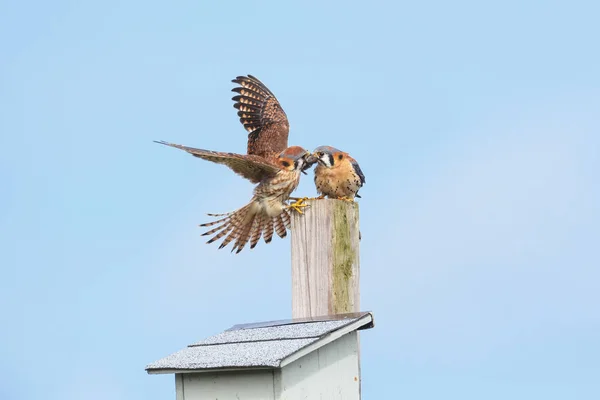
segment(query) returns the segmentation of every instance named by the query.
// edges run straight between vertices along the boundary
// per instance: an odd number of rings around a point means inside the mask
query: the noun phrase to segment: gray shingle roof
[[[346,329],[352,324],[354,329],[365,329],[373,327],[372,315],[366,311],[362,313],[346,314],[307,319],[278,321],[255,324],[237,325],[228,330],[193,344],[177,352],[148,365],[145,369],[150,373],[173,372],[181,371],[232,368],[279,368],[283,360],[307,346],[323,341],[331,334]]]

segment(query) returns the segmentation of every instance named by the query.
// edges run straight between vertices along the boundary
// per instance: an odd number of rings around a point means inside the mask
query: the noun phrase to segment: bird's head
[[[284,150],[278,157],[277,161],[281,168],[288,171],[298,171],[302,172],[316,161],[311,161],[311,153],[299,146],[291,146]]]
[[[314,149],[313,156],[319,163],[321,165],[328,168],[332,168],[340,164],[349,154],[330,146],[321,146]]]

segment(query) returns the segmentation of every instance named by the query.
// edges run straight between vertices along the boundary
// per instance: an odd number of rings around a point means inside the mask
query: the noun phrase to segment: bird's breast
[[[260,196],[275,197],[283,197],[287,198],[292,191],[298,186],[300,177],[299,172],[293,171],[284,171],[282,170],[272,178],[263,182],[256,188],[255,193]]]
[[[315,169],[315,176],[322,180],[335,182],[340,181],[345,179],[349,176],[350,172],[344,165],[340,165],[332,168],[325,167],[320,165]]]

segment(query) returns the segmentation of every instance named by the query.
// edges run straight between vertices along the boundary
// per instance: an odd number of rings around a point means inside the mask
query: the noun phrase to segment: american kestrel
[[[206,243],[211,243],[226,236],[219,248],[222,248],[234,240],[233,250],[239,253],[250,240],[250,248],[254,248],[262,236],[266,244],[270,242],[275,231],[282,238],[287,235],[286,229],[290,227],[290,216],[287,210],[294,209],[300,212],[305,205],[295,203],[290,205],[285,202],[299,184],[300,174],[304,167],[306,162],[312,158],[309,152],[298,146],[293,146],[286,149],[279,154],[275,161],[271,161],[256,155],[244,155],[198,149],[166,142],[156,142],[183,150],[199,158],[228,166],[235,172],[254,183],[258,184],[254,190],[254,194],[250,202],[238,210],[224,214],[209,214],[210,216],[223,217],[215,221],[199,225],[205,227],[217,225],[202,236],[215,235]]]
[[[281,237],[285,237],[290,224],[290,216],[287,211],[291,209],[300,212],[305,205],[302,198],[289,205],[285,203],[299,182],[299,174],[317,162],[310,153],[298,146],[288,147],[289,121],[279,102],[270,90],[259,80],[251,75],[238,77],[232,81],[240,85],[231,90],[239,94],[232,98],[241,123],[248,132],[247,155],[210,151],[164,142],[159,143],[184,150],[199,158],[226,165],[234,171],[257,185],[254,190],[254,196],[247,205],[235,211],[225,214],[208,214],[223,218],[201,225],[205,227],[218,225],[202,235],[214,235],[207,243],[211,243],[225,236],[220,248],[235,240],[233,249],[239,253],[249,240],[251,248],[255,247],[261,235],[267,243],[271,241],[274,231]]]
[[[359,189],[365,184],[365,177],[356,160],[347,153],[330,146],[320,146],[314,150],[313,155],[317,160],[318,164],[314,172],[314,179],[319,198],[329,197],[335,199],[341,199],[351,201],[356,197],[361,198],[358,194]]]

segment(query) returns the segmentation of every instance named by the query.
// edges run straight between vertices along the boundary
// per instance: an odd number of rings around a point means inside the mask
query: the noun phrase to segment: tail
[[[278,216],[270,217],[262,213],[257,203],[253,201],[245,206],[233,212],[222,214],[208,214],[209,216],[224,217],[215,221],[201,224],[202,227],[217,226],[202,234],[204,236],[214,235],[206,243],[212,243],[220,238],[225,237],[219,248],[220,249],[228,245],[230,242],[235,241],[232,251],[239,253],[250,240],[250,249],[255,247],[262,235],[266,244],[272,240],[274,232],[283,239],[287,234],[286,230],[290,228],[290,216],[287,210],[283,210]]]

